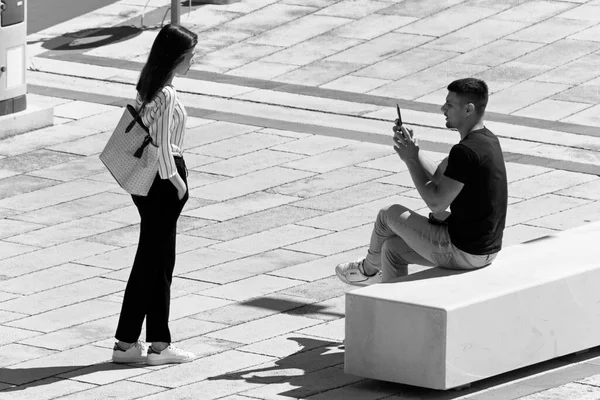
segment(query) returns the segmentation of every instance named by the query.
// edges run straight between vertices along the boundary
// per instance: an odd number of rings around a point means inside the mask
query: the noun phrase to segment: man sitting
[[[507,178],[502,150],[498,138],[484,126],[484,114],[488,99],[488,88],[485,82],[471,77],[454,81],[448,87],[446,102],[441,109],[446,118],[446,127],[459,130],[460,142],[452,147],[448,156],[437,166],[420,153],[418,143],[411,129],[405,127],[397,120],[394,128],[394,148],[401,160],[406,163],[412,179],[420,195],[434,214],[442,212],[450,207],[451,215],[442,223],[432,218],[427,218],[401,205],[392,205],[380,210],[374,225],[367,256],[362,260],[341,264],[336,267],[336,274],[343,282],[353,285],[363,286],[375,283],[387,283],[408,274],[407,264],[443,267],[457,269],[474,269],[489,265],[500,251],[507,210]]]

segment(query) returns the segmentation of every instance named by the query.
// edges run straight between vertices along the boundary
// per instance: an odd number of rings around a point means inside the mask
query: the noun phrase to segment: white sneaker
[[[360,286],[366,286],[378,283],[381,283],[382,274],[380,270],[376,274],[369,276],[364,273],[364,259],[361,260],[339,264],[335,269],[337,277],[343,282],[351,285]]]
[[[126,350],[122,349],[116,342],[113,350],[112,361],[115,363],[136,363],[145,362],[147,358],[148,348],[147,344],[138,340],[137,342],[132,345],[129,349]]]
[[[148,365],[177,364],[190,362],[195,360],[196,356],[192,353],[178,348],[172,345],[170,345],[163,350],[159,352],[151,346],[148,351],[147,362]]]

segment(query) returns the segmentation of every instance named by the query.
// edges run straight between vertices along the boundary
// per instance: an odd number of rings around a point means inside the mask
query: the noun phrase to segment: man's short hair
[[[480,116],[484,114],[488,99],[488,87],[485,81],[474,78],[462,78],[454,81],[448,85],[447,90],[456,93],[464,102],[474,104],[476,114]]]

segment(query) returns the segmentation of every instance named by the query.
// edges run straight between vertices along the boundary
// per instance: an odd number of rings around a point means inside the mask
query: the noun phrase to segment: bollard
[[[171,0],[171,24],[179,24],[180,22],[180,17],[181,5],[180,0]]]

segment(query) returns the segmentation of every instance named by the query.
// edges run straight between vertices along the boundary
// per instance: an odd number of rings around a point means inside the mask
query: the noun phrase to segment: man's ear
[[[473,103],[468,103],[467,105],[466,103],[465,110],[467,116],[468,116],[472,115],[475,111],[475,107]]]

